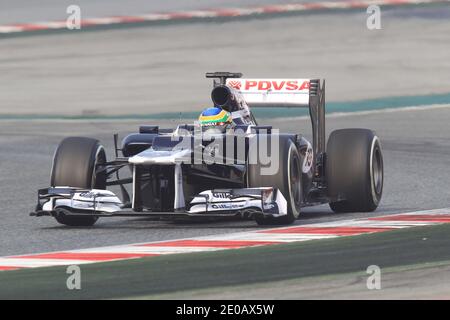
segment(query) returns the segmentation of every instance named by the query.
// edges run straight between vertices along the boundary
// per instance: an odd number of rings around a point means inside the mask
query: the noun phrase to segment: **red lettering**
[[[272,84],[275,90],[280,90],[284,87],[285,83],[285,81],[281,81],[279,84],[277,81],[272,81]]]
[[[291,91],[298,90],[300,91],[305,90],[309,90],[310,86],[310,82],[307,80],[301,83],[297,80],[282,80],[278,81],[274,80],[245,80],[245,90],[254,89],[261,91],[265,91],[273,89],[275,91],[279,91],[284,90]],[[236,88],[237,87],[235,83],[230,81],[230,85]]]
[[[271,87],[271,83],[268,81],[260,81],[258,86],[258,90],[269,90]]]
[[[297,81],[287,81],[286,86],[286,90],[297,90],[298,88]]]
[[[299,90],[307,90],[309,89],[309,85],[310,85],[309,81],[304,81],[300,87]]]
[[[251,88],[252,87],[256,87],[258,83],[257,81],[246,81],[246,84],[245,89],[247,90]]]

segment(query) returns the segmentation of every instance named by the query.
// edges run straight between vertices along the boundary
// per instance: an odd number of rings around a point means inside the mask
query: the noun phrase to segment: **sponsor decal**
[[[241,82],[238,80],[230,80],[228,83],[229,86],[235,89],[240,90],[241,88]]]
[[[239,209],[244,207],[244,204],[238,204],[231,203],[227,204],[213,204],[210,206],[214,209]]]
[[[264,203],[263,205],[263,209],[268,210],[274,209],[276,206],[276,204],[272,203]]]
[[[213,197],[216,198],[227,199],[231,198],[231,193],[229,192],[216,192],[212,193]]]
[[[304,173],[308,173],[310,171],[313,164],[313,150],[311,144],[308,144],[308,147],[305,156],[302,168],[302,172]]]
[[[280,80],[282,79],[272,80],[244,79],[242,80],[230,80],[226,83],[233,88],[242,91],[270,91],[281,92],[304,91],[308,91],[310,87],[310,83],[309,80],[293,79],[295,80]]]
[[[96,199],[107,197],[111,197],[111,194],[98,192],[99,191],[84,191],[86,192],[75,193],[74,198],[75,200],[78,196],[80,198],[84,198],[93,199],[98,198]]]
[[[84,193],[79,193],[79,197],[83,198],[87,198],[91,199],[96,197],[96,193],[92,192],[82,192]]]

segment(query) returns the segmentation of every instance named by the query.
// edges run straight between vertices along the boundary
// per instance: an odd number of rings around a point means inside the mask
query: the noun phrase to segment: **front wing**
[[[35,211],[29,215],[36,216],[56,216],[60,214],[75,216],[87,216],[108,217],[121,216],[125,217],[138,216],[148,216],[169,218],[190,217],[226,217],[239,215],[260,214],[273,217],[279,217],[287,214],[287,203],[285,198],[278,189],[270,187],[234,189],[225,189],[207,190],[200,193],[191,200],[188,208],[181,208],[171,212],[135,211],[129,205],[125,204],[111,191],[95,189],[83,189],[68,187],[52,187],[38,190],[38,203]]]

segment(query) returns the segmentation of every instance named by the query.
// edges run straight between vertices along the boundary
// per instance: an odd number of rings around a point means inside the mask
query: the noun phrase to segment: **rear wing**
[[[305,107],[309,109],[312,126],[313,144],[314,155],[316,160],[316,177],[323,176],[323,167],[325,152],[325,145],[326,141],[325,134],[325,80],[315,79],[243,79],[241,73],[219,72],[213,72],[205,74],[207,78],[214,78],[214,88],[227,87],[237,91],[243,98],[250,107],[271,107],[275,108],[286,107]]]
[[[227,78],[225,84],[239,92],[250,107],[309,107],[309,99],[311,79],[247,79]]]

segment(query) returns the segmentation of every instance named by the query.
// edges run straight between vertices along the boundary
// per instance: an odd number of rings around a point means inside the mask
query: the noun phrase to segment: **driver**
[[[227,129],[233,128],[233,123],[232,118],[230,113],[218,107],[211,107],[204,110],[199,117],[199,123],[203,131],[209,130],[210,129],[214,129],[222,133],[225,133]]]

